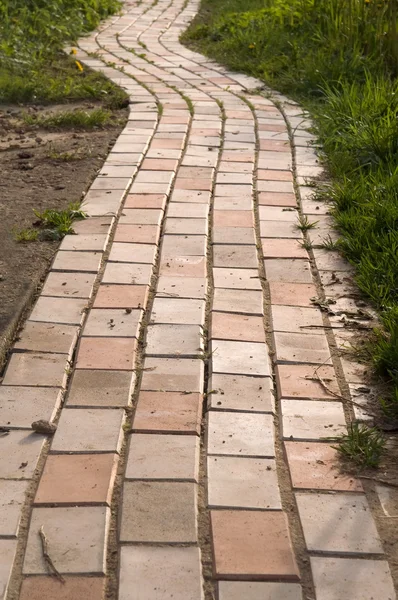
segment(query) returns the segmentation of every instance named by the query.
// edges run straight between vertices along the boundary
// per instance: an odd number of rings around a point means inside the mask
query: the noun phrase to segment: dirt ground
[[[113,111],[113,124],[101,129],[88,131],[58,130],[44,130],[25,124],[21,119],[22,113],[27,111],[37,115],[45,115],[63,110],[83,109],[89,111],[101,105],[90,102],[82,102],[67,106],[22,108],[16,107],[0,107],[0,373],[19,322],[35,296],[59,243],[52,241],[16,242],[17,231],[31,227],[37,219],[33,211],[49,209],[63,210],[72,202],[80,201],[101,167],[110,148],[114,143],[127,117],[126,109]]]

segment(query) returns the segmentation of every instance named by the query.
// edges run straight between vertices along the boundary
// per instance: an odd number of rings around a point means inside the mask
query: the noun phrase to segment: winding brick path
[[[342,293],[349,285],[343,278],[350,268],[336,255],[318,247],[325,237],[334,235],[326,207],[313,202],[306,178],[320,174],[307,119],[298,106],[277,94],[258,93],[259,81],[231,72],[180,45],[178,38],[196,12],[198,3],[177,0],[125,4],[123,16],[111,19],[96,34],[81,41],[77,58],[127,89],[131,99],[129,120],[83,203],[88,218],[76,224],[76,236],[65,237],[37,302],[13,350],[0,390],[0,424],[12,430],[0,436],[0,599],[15,600],[269,600],[394,600],[395,592],[371,508],[360,481],[341,475],[336,467],[336,454],[327,438],[345,431],[347,420],[367,414],[347,400],[361,384],[361,366],[340,360],[337,349],[350,337],[333,317],[330,321],[311,300],[329,295]],[[31,422],[38,419],[55,420],[58,429],[53,437],[30,432]],[[298,224],[299,212],[318,224],[306,234],[314,247],[309,258]],[[56,571],[44,559],[43,540]]]

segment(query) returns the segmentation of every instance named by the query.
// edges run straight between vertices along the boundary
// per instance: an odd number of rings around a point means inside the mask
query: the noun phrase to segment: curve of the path
[[[0,598],[10,600],[213,600],[392,600],[395,596],[389,565],[376,527],[377,514],[359,480],[341,474],[329,438],[346,431],[346,423],[366,412],[349,398],[362,381],[359,366],[340,360],[338,349],[350,336],[320,310],[326,298],[322,284],[343,296],[348,286],[343,277],[351,270],[340,258],[319,247],[326,236],[334,235],[326,207],[312,201],[307,179],[321,173],[308,129],[311,124],[297,105],[262,88],[258,80],[231,72],[180,45],[179,37],[197,11],[197,1],[126,2],[121,16],[110,19],[94,34],[80,41],[77,56],[85,65],[103,72],[130,94],[130,119],[82,203],[87,216],[62,243],[39,298],[13,350],[0,389],[1,438],[0,475]],[[56,424],[55,435],[31,433],[31,423],[40,419]],[[317,227],[305,227],[316,219]]]

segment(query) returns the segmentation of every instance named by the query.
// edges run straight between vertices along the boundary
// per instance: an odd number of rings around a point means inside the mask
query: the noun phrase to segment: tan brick
[[[99,407],[114,406],[127,406],[130,399],[130,389],[132,381],[132,373],[127,371],[97,370],[81,370],[77,369],[74,373],[67,398],[67,405],[71,407],[74,406],[95,406]]]
[[[120,538],[122,542],[171,543],[195,543],[197,539],[196,522],[197,517],[196,496],[196,484],[185,482],[154,482],[126,481],[124,485],[121,529]]]
[[[307,547],[309,551],[316,551],[346,553],[383,553],[383,549],[369,505],[364,495],[354,494],[314,494],[296,493],[297,505]],[[314,515],[318,516],[314,520]]]
[[[300,584],[269,582],[242,582],[220,581],[218,586],[219,592],[219,600],[302,600],[302,593]]]
[[[208,414],[208,453],[212,454],[261,457],[275,457],[273,416],[271,415],[252,413],[245,413],[221,411],[210,411]]]
[[[31,423],[40,419],[51,421],[55,414],[61,400],[60,389],[56,388],[9,386],[2,385],[0,388],[0,426],[8,427],[7,426],[30,429]]]
[[[105,570],[106,545],[110,514],[109,508],[103,507],[54,507],[50,508],[33,508],[23,569],[23,574],[48,574],[48,567],[43,557],[41,542],[38,533],[42,526],[49,541],[49,546],[53,563],[61,574],[73,574],[82,573],[103,574]]]
[[[268,377],[253,377],[241,375],[221,374],[213,373],[209,382],[209,402],[212,409],[229,410],[264,412],[273,412],[274,402],[272,392],[272,380]]]
[[[199,453],[199,440],[197,436],[142,434],[136,433],[131,438],[126,473],[126,479],[169,479],[176,480],[197,481],[198,475]]]
[[[110,410],[108,409],[75,409],[72,408],[63,410],[52,444],[52,451],[61,452],[117,452],[120,448],[122,437],[122,424],[124,416],[123,410],[119,409]]]
[[[346,424],[342,404],[337,402],[296,400],[282,400],[283,431],[283,435],[285,439],[314,440],[336,437],[346,432]]]
[[[20,600],[56,600],[75,600],[83,597],[87,600],[102,600],[105,592],[105,578],[99,577],[88,577],[68,576],[63,583],[56,578],[51,576],[36,576],[34,577],[25,577],[22,584]]]
[[[22,509],[25,499],[28,483],[25,481],[0,480],[0,536],[6,536],[13,537],[18,535],[19,526]]]
[[[201,562],[199,549],[195,547],[179,547],[171,546],[157,547],[140,545],[142,546],[123,546],[121,552],[120,584],[119,595],[119,600],[138,600],[140,596],[146,600],[162,600],[168,597],[174,600],[202,600],[203,596],[201,573]]]
[[[318,600],[333,600],[337,598],[341,600],[351,600],[356,597],[362,600],[392,600],[395,595],[390,569],[387,561],[353,558],[313,557],[310,559],[313,573],[315,588]]]
[[[66,369],[68,365],[68,356],[65,354],[35,353],[12,353],[11,357],[4,376],[3,384],[8,385],[39,386],[46,386],[61,387],[66,377]]]
[[[276,470],[275,460],[227,456],[208,456],[208,503],[210,508],[242,508],[265,509],[282,509]]]

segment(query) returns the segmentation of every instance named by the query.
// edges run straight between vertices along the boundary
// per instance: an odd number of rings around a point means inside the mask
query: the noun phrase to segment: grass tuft
[[[113,114],[108,110],[99,108],[90,112],[82,110],[66,111],[61,112],[55,115],[47,116],[40,116],[25,114],[22,116],[24,122],[29,125],[34,125],[46,129],[75,129],[90,130],[96,128],[100,128],[110,123]]]
[[[305,232],[316,227],[318,221],[312,222],[309,219],[307,215],[300,215],[298,219],[297,226],[297,228],[303,232]]]
[[[37,240],[39,232],[37,230],[29,228],[24,228],[26,229],[16,230],[16,228],[13,232],[15,241],[19,243],[27,243],[32,242]]]
[[[66,235],[75,233],[72,226],[74,220],[83,219],[87,216],[85,214],[80,208],[80,203],[71,203],[67,209],[59,211],[51,209],[40,212],[35,210],[34,213],[38,220],[37,225],[41,227],[40,239],[54,240],[61,239]]]
[[[323,250],[324,249],[330,251],[334,251],[339,250],[339,241],[332,238],[330,234],[323,239],[321,246]]]
[[[385,447],[385,438],[377,429],[368,427],[367,425],[358,423],[351,423],[348,428],[348,432],[339,438],[337,446],[333,446],[344,458],[353,462],[360,467],[366,467],[377,468],[380,463],[381,457]]]

